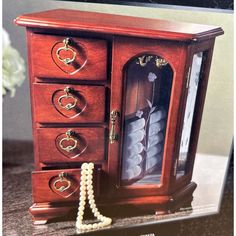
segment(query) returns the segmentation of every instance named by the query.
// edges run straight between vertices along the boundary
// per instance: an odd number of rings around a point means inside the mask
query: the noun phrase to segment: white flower
[[[3,36],[2,40],[3,46],[2,44],[3,47],[3,51],[6,47],[10,46],[10,42],[9,35],[6,31],[5,29],[1,29],[3,30],[2,38]]]
[[[150,82],[154,82],[155,81],[157,77],[155,73],[151,72],[148,74],[148,79]]]
[[[9,90],[12,98],[15,94],[15,87],[21,85],[25,78],[25,64],[23,58],[22,58],[17,50],[11,46],[11,42],[9,38],[9,34],[3,29],[3,39],[2,58],[2,74],[3,72],[2,79],[2,92],[4,96]]]

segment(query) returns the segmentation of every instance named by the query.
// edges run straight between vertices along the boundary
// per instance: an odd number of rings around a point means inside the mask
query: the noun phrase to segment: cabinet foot
[[[197,186],[197,184],[193,182],[192,182],[188,184],[188,185],[177,191],[171,196],[169,201],[161,207],[163,207],[165,208],[160,211],[161,210],[156,210],[155,214],[158,215],[168,214],[178,212],[176,211],[181,211],[181,209],[184,211],[191,211],[192,209],[192,207],[193,193]]]
[[[45,224],[51,221],[56,220],[58,221],[61,218],[65,218],[70,219],[73,214],[76,207],[76,205],[68,205],[64,206],[60,205],[54,205],[46,203],[35,203],[29,208],[29,212],[31,213],[33,219],[33,223],[36,225],[40,225]]]
[[[34,219],[33,223],[35,224],[33,225],[43,225],[47,223],[48,222],[47,218],[46,220],[38,220]]]

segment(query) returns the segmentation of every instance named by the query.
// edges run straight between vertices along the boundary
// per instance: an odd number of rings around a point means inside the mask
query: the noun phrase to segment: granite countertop
[[[202,183],[195,193],[194,200],[192,204],[193,210],[186,210],[172,214],[157,217],[153,214],[122,218],[121,217],[113,218],[113,225],[107,229],[91,232],[82,233],[76,231],[75,224],[75,219],[67,219],[66,221],[54,222],[44,225],[34,226],[32,222],[28,209],[32,204],[31,197],[31,175],[30,173],[33,169],[33,150],[31,142],[9,141],[3,142],[3,234],[8,236],[49,235],[94,235],[145,235],[158,236],[163,235],[167,236],[172,235],[213,235],[228,236],[233,235],[233,186],[232,169],[229,173],[222,204],[220,214],[212,216],[198,218],[190,220],[190,217],[201,215],[213,214],[217,209],[220,196],[219,189],[223,189],[224,169],[227,163],[226,159],[222,159],[210,157],[207,164],[205,159],[197,158],[196,165],[201,165],[202,170],[197,171],[199,178],[195,174],[193,177]],[[212,162],[216,168],[217,175],[210,180],[205,179],[203,175],[207,170],[207,166],[212,166]],[[209,189],[211,184],[216,193],[212,193],[213,190]],[[209,199],[209,201],[204,201],[202,195],[204,190],[204,199]],[[185,219],[186,220],[176,221],[172,221],[178,219]],[[203,163],[206,163],[204,168],[202,168]],[[205,191],[207,189],[211,191]]]

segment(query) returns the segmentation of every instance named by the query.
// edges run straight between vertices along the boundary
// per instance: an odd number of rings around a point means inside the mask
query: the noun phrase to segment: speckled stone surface
[[[52,235],[83,235],[137,235],[154,234],[151,236],[158,236],[162,235],[169,236],[173,235],[182,236],[180,235],[193,236],[212,235],[229,236],[233,235],[233,224],[232,209],[233,203],[232,170],[231,170],[226,187],[220,214],[206,217],[202,217],[198,219],[184,220],[159,224],[161,222],[195,216],[199,214],[198,202],[193,203],[194,208],[193,211],[184,211],[164,216],[158,217],[154,215],[148,215],[123,218],[113,218],[114,223],[111,227],[98,231],[82,233],[76,231],[75,224],[75,220],[69,220],[58,222],[54,222],[46,225],[34,226],[27,209],[31,206],[31,177],[30,173],[33,169],[33,152],[31,143],[11,142],[4,142],[3,165],[3,235],[9,236]],[[202,196],[196,195],[195,200],[201,202]],[[214,210],[209,208],[205,212],[209,211]],[[213,206],[210,202],[206,205]],[[215,199],[221,195],[215,195]]]

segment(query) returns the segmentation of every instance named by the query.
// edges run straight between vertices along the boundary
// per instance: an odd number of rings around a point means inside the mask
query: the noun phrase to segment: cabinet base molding
[[[76,205],[74,204],[67,205],[48,203],[35,203],[29,208],[29,212],[31,213],[33,219],[33,223],[36,225],[46,224],[47,223],[53,220],[54,221],[59,221],[62,217],[63,219],[68,217],[68,219],[70,218],[70,214],[75,210]]]
[[[186,186],[176,192],[170,196],[156,196],[138,197],[130,199],[120,199],[116,201],[105,201],[100,198],[100,202],[98,202],[98,207],[103,214],[107,214],[111,217],[123,217],[147,214],[152,214],[161,215],[174,213],[178,211],[182,208],[187,210],[188,212],[191,211],[191,203],[193,199],[192,195],[197,185],[193,181]],[[69,202],[67,203],[35,203],[30,207],[29,211],[32,215],[34,224],[45,224],[51,221],[71,220],[76,218],[76,213],[78,206],[78,202]],[[90,209],[87,209],[87,217],[91,217]]]

